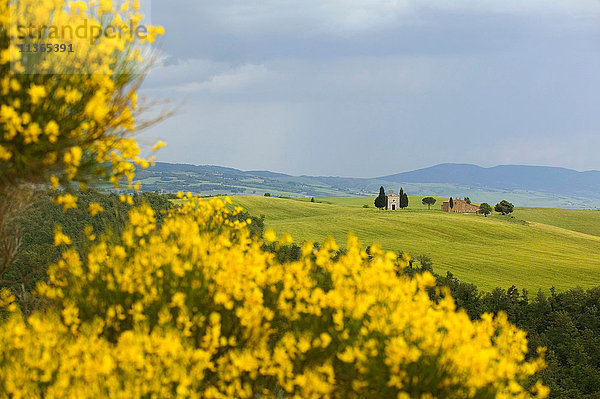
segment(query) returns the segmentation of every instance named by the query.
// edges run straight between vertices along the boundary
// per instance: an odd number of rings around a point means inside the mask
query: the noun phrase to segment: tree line
[[[508,215],[514,211],[514,205],[506,200],[502,200],[493,207],[487,203],[481,203],[479,206],[479,213],[487,217],[487,215],[491,214],[493,210],[503,215]],[[387,198],[384,187],[382,185],[380,188],[379,194],[374,201],[375,207],[381,210],[388,207]],[[401,186],[399,193],[400,200],[399,207],[401,209],[408,207],[408,197]],[[433,196],[428,196],[421,199],[422,204],[428,206],[428,211],[437,201]],[[454,199],[451,195],[449,198],[449,203],[450,209],[454,209]],[[469,197],[465,197],[464,199],[467,204],[471,204],[471,201]]]

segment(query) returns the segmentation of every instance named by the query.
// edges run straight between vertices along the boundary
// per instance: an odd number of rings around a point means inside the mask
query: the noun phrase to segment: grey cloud
[[[159,154],[161,160],[195,163],[209,163],[248,169],[267,169],[299,174],[337,174],[347,176],[373,176],[446,162],[474,162],[488,167],[498,163],[531,163],[600,170],[595,147],[581,143],[596,143],[600,133],[599,93],[600,85],[600,30],[599,3],[585,0],[570,2],[524,1],[460,1],[447,2],[375,0],[344,1],[278,0],[255,2],[182,0],[173,2],[153,1],[153,22],[165,24],[166,36],[160,47],[167,59],[150,73],[143,90],[149,97],[187,98],[178,115],[144,134],[145,138],[163,137],[170,145]]]

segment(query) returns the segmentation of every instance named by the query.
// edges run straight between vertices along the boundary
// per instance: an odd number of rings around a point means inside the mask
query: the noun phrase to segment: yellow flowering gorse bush
[[[60,260],[48,269],[49,282],[38,284],[37,293],[52,303],[48,311],[33,314],[26,320],[14,312],[0,326],[0,397],[165,397],[242,398],[267,397],[326,398],[516,398],[545,397],[548,392],[539,382],[527,390],[528,379],[544,366],[541,357],[526,361],[526,335],[508,322],[505,315],[484,315],[480,321],[471,321],[465,312],[456,310],[451,296],[441,293],[438,301],[431,301],[426,290],[434,285],[433,275],[427,273],[411,278],[398,273],[409,261],[372,245],[369,255],[351,235],[345,251],[339,253],[337,244],[329,239],[317,250],[311,242],[303,245],[300,261],[279,263],[272,252],[264,251],[263,240],[250,235],[246,222],[231,217],[241,210],[229,211],[229,199],[191,200],[169,213],[158,227],[153,211],[146,205],[131,209],[129,224],[121,236],[96,238],[85,256],[66,246]],[[290,243],[288,234],[279,239],[269,230],[264,239],[278,247]],[[15,311],[10,294],[3,292],[0,304]],[[59,230],[57,245],[66,244]]]
[[[0,186],[45,182],[51,184],[53,188],[75,181],[84,183],[96,176],[106,178],[116,185],[123,176],[131,182],[135,164],[146,168],[150,161],[141,158],[137,143],[130,136],[136,128],[135,117],[138,111],[137,92],[148,63],[140,56],[140,49],[163,31],[161,27],[146,26],[148,36],[141,40],[134,32],[143,19],[137,0],[122,1],[120,8],[110,0],[94,1],[34,0],[0,0]],[[41,54],[20,52],[18,43],[69,43],[73,45],[73,53],[58,52]],[[60,33],[65,27],[74,30],[85,25],[88,33],[86,37],[54,38],[45,30],[39,30],[40,26],[54,26]],[[93,28],[99,29],[108,25],[121,30],[117,37],[91,34]],[[22,38],[24,32],[18,28],[32,28],[33,36]],[[34,36],[40,32],[46,36]]]

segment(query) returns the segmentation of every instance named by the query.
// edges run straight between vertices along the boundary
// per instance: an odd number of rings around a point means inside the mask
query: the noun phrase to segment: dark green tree
[[[496,204],[494,209],[495,211],[500,213],[503,215],[507,215],[513,212],[514,208],[513,204],[505,200],[503,200]]]
[[[485,217],[492,212],[492,206],[487,203],[482,203],[480,206],[479,213],[484,214]]]
[[[267,192],[263,194],[265,195],[263,196],[267,197],[271,197],[271,194]]]
[[[450,197],[449,202],[450,207],[452,210],[454,206],[454,202],[452,197]]]
[[[381,185],[379,194],[376,198],[374,202],[376,208],[382,209],[385,208],[386,204],[386,198],[385,191],[383,185],[382,187]]]
[[[427,205],[429,210],[430,210],[431,205],[433,205],[436,203],[436,199],[432,197],[424,197],[422,200],[422,204],[425,205]]]
[[[314,204],[315,200],[314,197],[311,197],[310,203],[311,202],[313,202]]]
[[[404,192],[400,198],[400,207],[401,209],[409,207],[408,206],[408,195],[405,193]]]
[[[408,205],[408,197],[406,197],[406,205],[404,205],[404,198],[406,195],[403,188],[401,186],[399,191],[398,194],[400,200],[400,204],[398,204],[400,207],[400,209],[403,209],[407,207]]]
[[[465,197],[464,199],[467,204],[471,204],[471,201],[469,197]]]

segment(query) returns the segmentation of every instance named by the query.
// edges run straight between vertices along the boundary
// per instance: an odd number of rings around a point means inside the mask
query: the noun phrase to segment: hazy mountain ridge
[[[551,193],[561,195],[580,196],[600,199],[600,171],[592,171],[580,172],[566,168],[514,165],[503,165],[487,168],[469,164],[441,164],[432,167],[381,177],[382,180],[397,182],[441,183],[469,185],[502,189],[507,190],[525,190]]]
[[[533,206],[575,208],[600,208],[600,171],[579,172],[563,168],[510,165],[485,168],[469,164],[442,164],[413,171],[375,178],[355,178],[328,176],[296,176],[268,171],[244,171],[232,168],[209,165],[172,164],[159,162],[154,167],[137,172],[136,180],[141,182],[143,190],[168,192],[187,191],[205,195],[228,194],[245,194],[262,195],[266,192],[278,196],[361,196],[376,195],[380,186],[397,191],[401,185],[410,195],[469,196],[473,201],[494,203],[504,198],[520,206]]]

